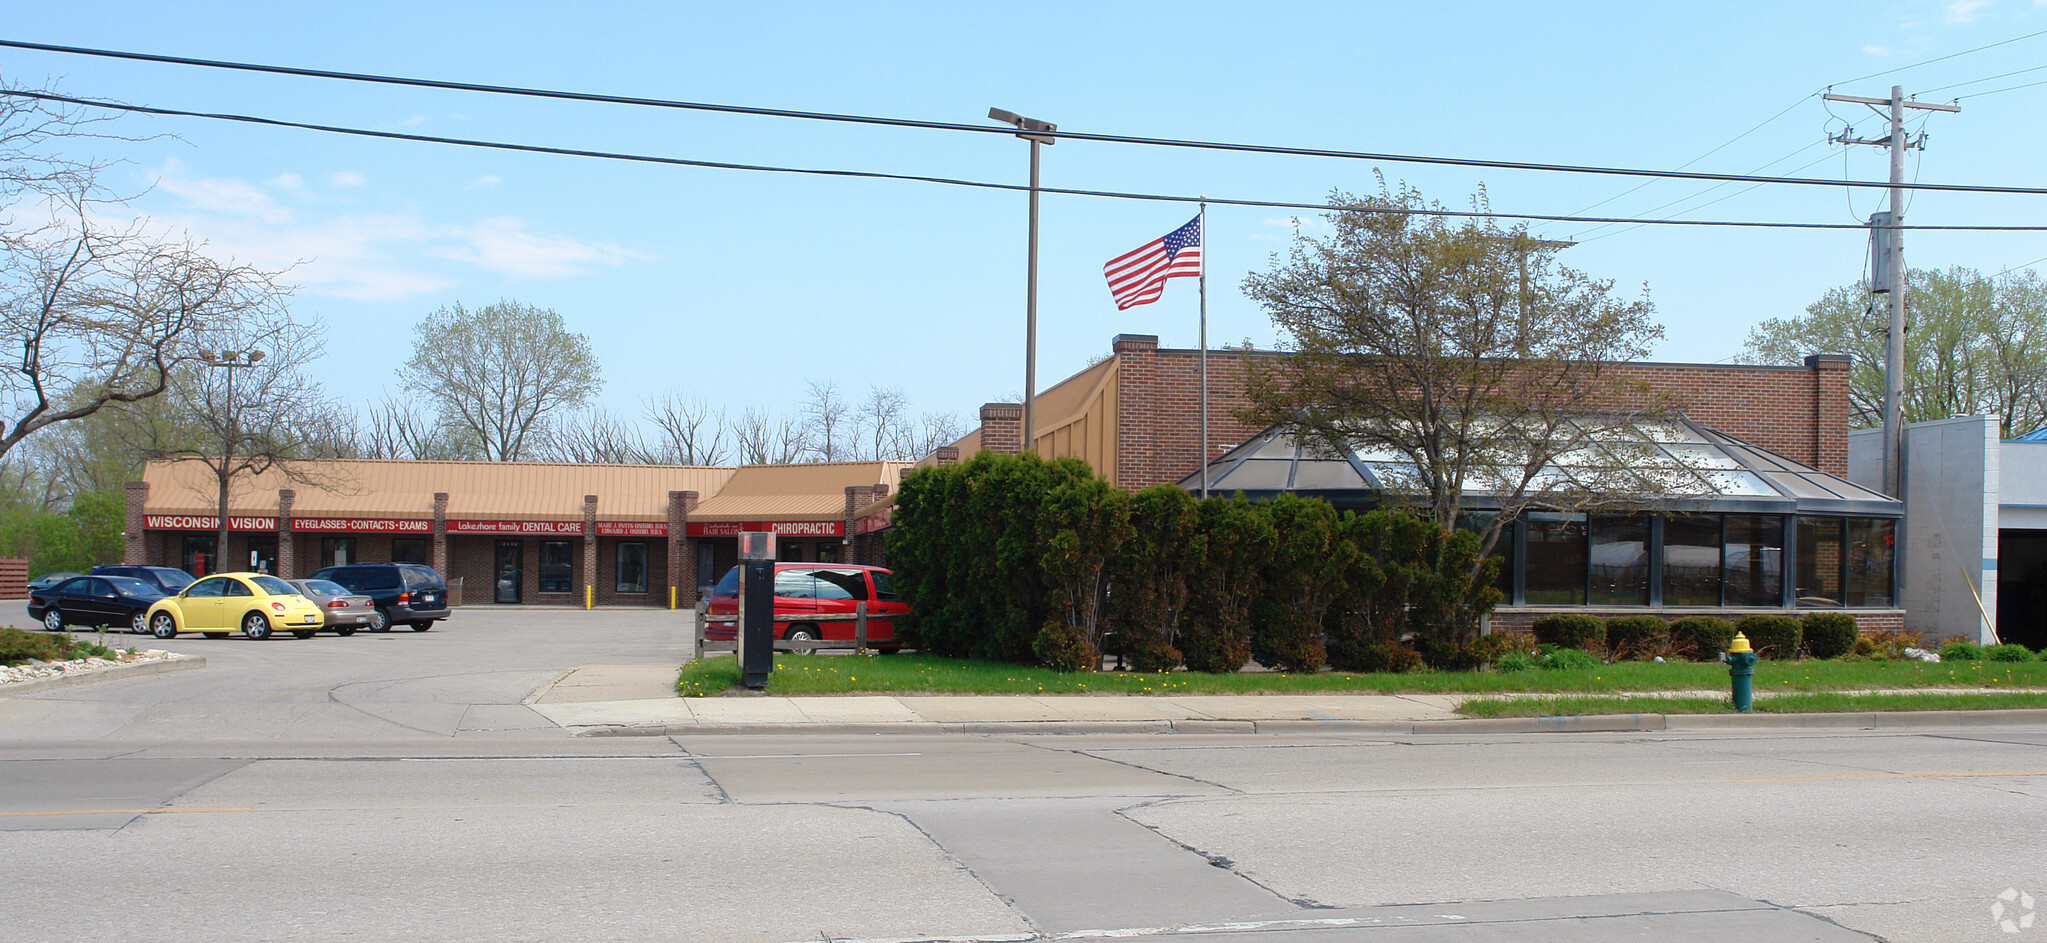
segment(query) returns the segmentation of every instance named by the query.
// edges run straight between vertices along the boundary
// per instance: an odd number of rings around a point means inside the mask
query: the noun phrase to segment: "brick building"
[[[1797,366],[1654,363],[1614,364],[1611,371],[1679,402],[1688,426],[1669,448],[1709,454],[1726,468],[1722,493],[1675,503],[1671,513],[1619,515],[1536,514],[1511,525],[1502,545],[1510,563],[1502,579],[1509,601],[1496,615],[1495,624],[1519,625],[1556,608],[1609,614],[1655,612],[1670,616],[1706,611],[1724,615],[1806,608],[1846,608],[1871,628],[1900,626],[1893,547],[1902,504],[1847,481],[1849,358],[1820,354]],[[1235,417],[1247,405],[1244,360],[1281,356],[1263,351],[1217,350],[1208,352],[1209,454],[1202,455],[1200,409],[1201,351],[1161,348],[1153,335],[1116,336],[1110,356],[1037,395],[1033,448],[1043,457],[1081,457],[1112,483],[1131,491],[1166,481],[1197,489],[1206,466],[1212,491],[1266,497],[1284,491],[1320,496],[1344,508],[1372,507],[1376,483],[1359,455],[1324,463],[1302,456],[1290,440]],[[981,407],[981,426],[929,463],[990,450],[1013,452],[1023,449],[1020,405],[993,403]],[[859,510],[858,520],[879,520],[886,500]],[[1484,496],[1471,495],[1471,506],[1484,508]]]
[[[878,542],[855,539],[853,511],[886,494],[909,462],[877,462],[725,467],[345,460],[310,462],[235,481],[230,497],[227,553],[217,554],[217,484],[203,462],[187,460],[149,462],[142,481],[128,483],[125,562],[179,566],[195,574],[223,570],[260,570],[296,579],[327,565],[411,561],[433,565],[468,604],[582,604],[587,591],[596,605],[687,606],[736,559],[736,535],[743,530],[773,531],[783,560],[862,562]]]

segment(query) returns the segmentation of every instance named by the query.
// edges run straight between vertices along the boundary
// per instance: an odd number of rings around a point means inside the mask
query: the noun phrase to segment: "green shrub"
[[[1985,656],[1985,649],[1977,643],[1957,638],[1949,641],[1938,651],[1942,661],[1981,661]]]
[[[1533,655],[1518,652],[1509,652],[1502,655],[1492,663],[1496,671],[1507,673],[1531,670],[1538,666]]]
[[[1251,659],[1247,640],[1231,631],[1218,629],[1201,621],[1183,622],[1179,640],[1185,666],[1191,670],[1217,674],[1234,672],[1242,669]]]
[[[1149,673],[1167,672],[1179,667],[1182,662],[1182,655],[1179,650],[1151,636],[1134,643],[1126,639],[1122,653],[1133,670]]]
[[[1609,655],[1616,660],[1624,658],[1645,659],[1665,653],[1669,646],[1669,624],[1661,618],[1647,614],[1612,618],[1605,622],[1605,639]]]
[[[34,633],[11,627],[0,628],[0,664],[11,666],[22,664],[31,660],[50,661],[63,660],[65,655],[59,641],[69,637],[61,635]]]
[[[1099,666],[1099,659],[1082,630],[1054,621],[1046,621],[1033,642],[1033,650],[1041,666],[1062,671],[1093,671]]]
[[[1329,647],[1330,664],[1340,670],[1370,673],[1405,673],[1422,667],[1423,659],[1414,649],[1398,642],[1379,640],[1381,641],[1344,641],[1332,643]]]
[[[1997,662],[2024,662],[2033,661],[2036,657],[2032,650],[2021,644],[2005,643],[1984,647],[1984,654],[1987,660]]]
[[[1811,612],[1802,618],[1802,638],[1808,654],[1817,659],[1829,659],[1857,651],[1860,638],[1858,624],[1853,616],[1842,612]],[[1871,653],[1875,649],[1872,642]]]
[[[1581,650],[1565,647],[1555,647],[1544,645],[1539,648],[1536,658],[1541,667],[1552,670],[1564,670],[1594,668],[1600,667],[1603,663],[1599,658]]]
[[[1538,643],[1583,650],[1588,650],[1603,647],[1605,640],[1605,627],[1601,620],[1589,615],[1577,613],[1554,613],[1538,617],[1531,626],[1532,634]]]
[[[1798,656],[1803,632],[1798,619],[1787,615],[1769,615],[1757,614],[1743,617],[1736,625],[1737,631],[1746,636],[1758,657],[1776,660],[1793,660]]]
[[[1736,631],[1735,625],[1726,619],[1710,616],[1692,616],[1675,620],[1669,627],[1673,652],[1696,661],[1713,661],[1730,646]]]

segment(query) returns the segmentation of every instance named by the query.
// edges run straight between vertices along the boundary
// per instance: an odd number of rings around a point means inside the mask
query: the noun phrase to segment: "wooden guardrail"
[[[811,651],[823,649],[864,651],[868,648],[867,603],[858,602],[853,614],[811,614],[777,615],[772,618],[777,623],[809,623],[851,621],[855,623],[854,638],[850,640],[796,640],[776,639],[773,646],[776,651]],[[709,615],[707,601],[699,601],[694,608],[694,623],[695,657],[700,660],[706,652],[737,652],[738,640],[707,640],[705,634],[708,623],[737,623],[737,615]]]
[[[29,560],[25,558],[0,558],[0,599],[19,599],[27,597],[28,568]]]

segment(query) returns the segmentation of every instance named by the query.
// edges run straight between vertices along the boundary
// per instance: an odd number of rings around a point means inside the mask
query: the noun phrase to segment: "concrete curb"
[[[128,664],[85,672],[8,683],[0,686],[0,698],[31,691],[48,690],[101,681],[153,675],[204,668],[207,662],[203,657],[189,656],[183,658]]]
[[[1217,720],[938,722],[687,724],[592,726],[569,728],[576,737],[648,736],[968,734],[991,735],[1183,734],[1258,734],[1343,733],[1399,736],[1798,729],[1900,729],[1970,727],[2047,723],[2047,709],[1723,715],[1636,714],[1408,721]]]

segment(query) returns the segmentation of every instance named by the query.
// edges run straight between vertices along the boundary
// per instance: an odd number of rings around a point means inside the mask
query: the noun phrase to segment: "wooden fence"
[[[867,649],[867,603],[858,602],[853,614],[811,614],[777,615],[773,617],[776,623],[810,623],[851,621],[855,623],[854,638],[850,640],[796,640],[776,639],[773,646],[776,651],[852,650],[861,652]],[[737,623],[738,617],[734,615],[709,615],[707,602],[699,601],[694,609],[695,658],[700,659],[708,652],[737,652],[738,640],[707,640],[705,633],[709,623]]]
[[[22,599],[27,597],[28,567],[28,558],[8,558],[0,557],[0,599]]]

